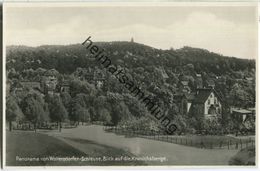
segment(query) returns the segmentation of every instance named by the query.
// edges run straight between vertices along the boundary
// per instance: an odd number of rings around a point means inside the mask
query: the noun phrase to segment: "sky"
[[[54,7],[42,7],[38,6],[28,7],[5,7],[5,41],[7,45],[19,45],[36,46],[49,44],[58,45],[63,45],[81,43],[90,35],[92,41],[130,41],[132,37],[137,42],[161,49],[167,49],[172,48],[177,49],[186,46],[201,48],[228,56],[232,56],[242,58],[252,59],[257,57],[257,6],[113,6],[108,6]]]

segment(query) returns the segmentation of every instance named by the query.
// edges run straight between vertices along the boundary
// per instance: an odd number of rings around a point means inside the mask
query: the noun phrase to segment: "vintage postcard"
[[[258,8],[255,2],[232,3],[228,2],[195,3],[191,2],[121,3],[117,2],[109,3],[10,3],[3,4],[4,55],[3,64],[4,89],[3,142],[3,162],[5,167],[36,166],[136,166],[208,167],[221,166],[230,167],[234,166],[257,167],[257,133],[256,76],[258,51]]]

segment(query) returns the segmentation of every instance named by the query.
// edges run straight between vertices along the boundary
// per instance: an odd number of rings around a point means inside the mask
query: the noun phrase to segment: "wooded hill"
[[[209,81],[214,81],[216,91],[220,92],[224,100],[225,107],[235,106],[240,107],[255,107],[255,60],[240,59],[238,58],[225,56],[203,49],[188,47],[184,47],[180,49],[175,49],[163,50],[150,47],[142,44],[131,42],[97,42],[96,45],[105,49],[105,54],[111,59],[112,63],[124,67],[126,72],[146,91],[153,95],[160,102],[163,109],[177,121],[179,127],[187,128],[188,121],[186,116],[179,116],[177,103],[174,100],[174,95],[179,93],[179,83],[187,80],[192,91],[196,91],[196,74],[201,75],[203,84]],[[93,106],[101,101],[107,104],[111,102],[116,106],[119,104],[113,102],[113,97],[117,97],[125,101],[120,100],[120,107],[111,108],[111,105],[103,105],[104,109],[101,113],[110,113],[115,125],[123,120],[121,115],[114,114],[123,111],[128,111],[126,115],[132,115],[138,120],[146,111],[139,105],[137,101],[133,102],[131,95],[126,93],[124,89],[117,81],[107,75],[107,71],[103,69],[101,65],[93,59],[83,45],[77,44],[64,46],[52,45],[46,45],[37,47],[17,46],[8,46],[6,52],[7,56],[6,61],[6,65],[8,76],[8,81],[12,83],[16,80],[26,80],[33,81],[41,70],[56,69],[61,76],[69,81],[75,80],[90,69],[102,72],[106,75],[105,84],[102,89],[86,86],[84,90],[88,89],[84,95],[89,96],[90,93],[93,97],[92,102],[83,108],[94,114],[94,109],[89,110],[87,106]],[[71,98],[78,99],[77,95],[82,92],[80,88],[72,94],[70,94]],[[84,82],[71,85],[71,89],[77,85],[88,85],[88,79]],[[98,111],[102,106],[101,104],[96,106]],[[140,126],[147,121],[142,120]],[[119,112],[112,111],[117,108]],[[68,113],[70,114],[69,108]]]

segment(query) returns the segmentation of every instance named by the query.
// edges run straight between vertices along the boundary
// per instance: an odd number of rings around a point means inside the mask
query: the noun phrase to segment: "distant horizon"
[[[84,41],[90,34],[95,42],[110,42],[120,40],[130,41],[133,36],[135,42],[141,42],[146,45],[160,49],[170,49],[171,47],[178,49],[184,46],[196,47],[204,49],[220,54],[246,59],[257,59],[257,25],[258,21],[257,16],[257,6],[253,5],[227,6],[190,6],[115,6],[83,6],[57,6],[48,7],[35,4],[32,6],[11,6],[5,5],[5,43],[9,45],[18,45],[22,44],[34,47],[47,44],[60,45],[73,44]]]

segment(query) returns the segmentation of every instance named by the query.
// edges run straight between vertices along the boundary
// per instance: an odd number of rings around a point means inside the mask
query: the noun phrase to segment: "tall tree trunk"
[[[9,121],[9,131],[12,131],[12,121]]]
[[[35,121],[34,126],[35,132],[36,134],[37,127],[36,129],[37,123]]]
[[[59,122],[59,132],[61,132],[61,122]]]

